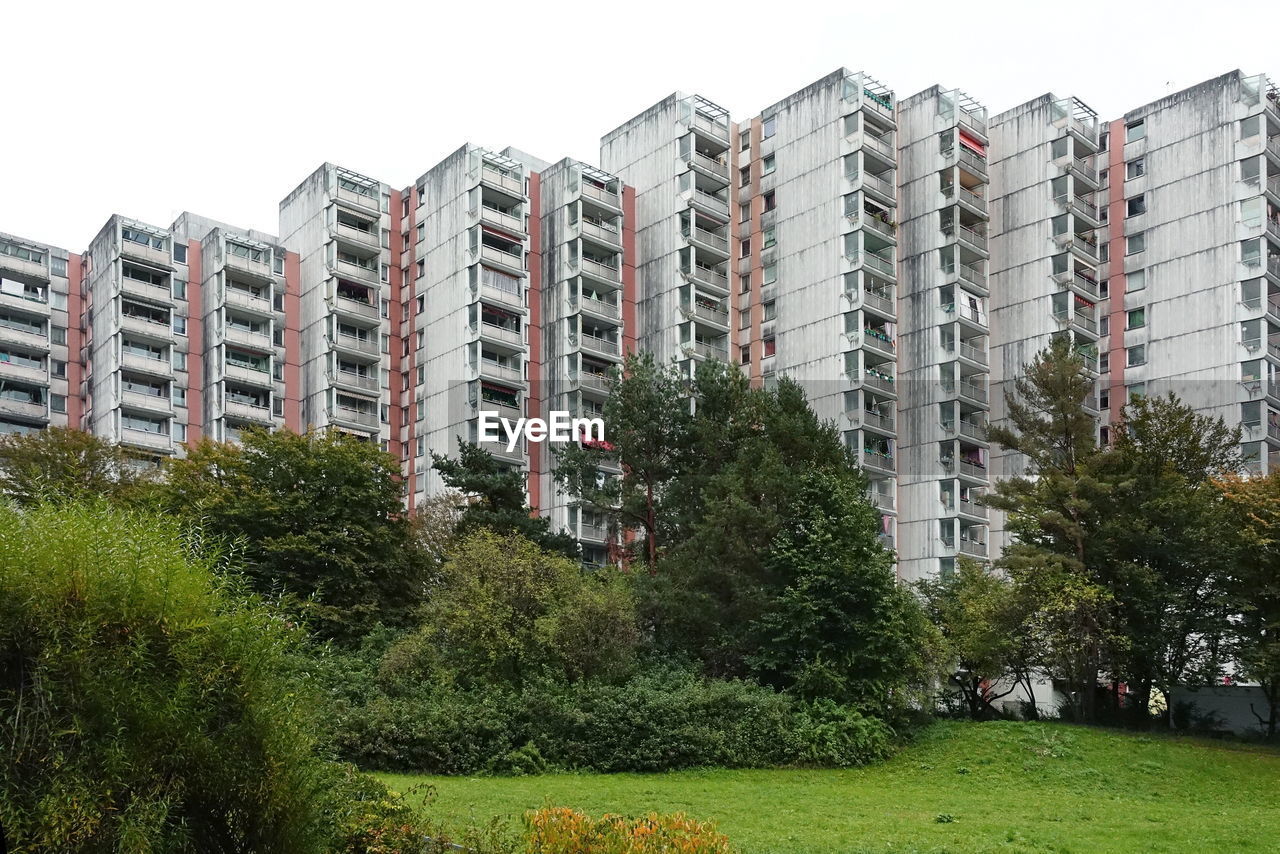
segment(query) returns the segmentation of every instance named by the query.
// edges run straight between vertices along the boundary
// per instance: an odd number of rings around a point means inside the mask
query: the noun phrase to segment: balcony
[[[491,206],[482,204],[479,211],[479,217],[480,221],[511,234],[522,237],[527,236],[527,231],[524,216],[505,212]]]
[[[1065,246],[1087,263],[1093,266],[1098,266],[1100,259],[1096,242],[1096,237],[1088,238],[1081,234],[1067,231],[1064,235],[1059,235],[1055,238],[1060,244]]]
[[[335,406],[330,407],[327,414],[330,424],[360,432],[378,431],[380,427],[377,414],[350,407]]]
[[[983,444],[987,442],[987,425],[983,423],[963,418],[958,419],[958,428],[959,435]]]
[[[165,248],[157,248],[149,243],[145,245],[131,240],[127,240],[122,238],[120,242],[120,254],[125,257],[140,261],[151,266],[168,271],[172,268],[172,262],[168,239],[164,240]]]
[[[719,180],[726,186],[729,182],[729,167],[726,163],[695,150],[687,162],[690,168],[707,176]]]
[[[46,361],[38,366],[24,364],[0,359],[0,380],[8,380],[32,383],[43,385],[48,385],[50,378]]]
[[[273,385],[273,378],[270,372],[228,362],[223,365],[222,378],[232,380],[259,388],[270,389]]]
[[[695,226],[691,228],[685,228],[682,233],[688,241],[703,251],[724,261],[729,258],[729,238],[700,227]]]
[[[606,395],[611,392],[613,385],[612,379],[609,375],[596,373],[588,371],[582,371],[570,380],[581,390],[591,391]]]
[[[612,357],[618,357],[620,353],[620,345],[618,341],[583,333],[579,338],[579,345],[582,350]]]
[[[896,227],[881,217],[865,211],[856,217],[856,222],[861,228],[875,234],[885,241],[891,244],[897,244]]]
[[[974,177],[985,182],[988,176],[988,165],[986,159],[978,155],[963,145],[942,151],[944,158],[950,159],[954,157],[956,164]]]
[[[336,239],[359,250],[373,250],[378,252],[382,250],[380,233],[375,230],[365,230],[339,221],[330,225],[330,234]]]
[[[174,305],[171,285],[167,283],[163,285],[159,285],[145,282],[127,275],[122,275],[120,279],[120,287],[121,293],[127,296],[138,296],[150,301],[165,305]]]
[[[0,397],[0,416],[19,418],[30,421],[48,421],[48,407],[46,403],[38,403],[5,397]]]
[[[961,459],[959,463],[959,473],[962,478],[979,481],[985,484],[988,478],[987,470],[985,466],[980,464]]]
[[[483,243],[480,248],[480,257],[484,262],[517,276],[524,276],[525,271],[523,250],[511,251]]]
[[[727,221],[729,217],[729,203],[727,198],[705,192],[695,187],[688,196],[688,202],[689,206],[714,218]]]
[[[223,404],[223,416],[269,426],[273,425],[274,420],[269,406],[228,399]]]
[[[380,358],[379,340],[375,337],[371,336],[363,338],[355,336],[339,334],[330,338],[330,344],[333,349],[366,357]]]
[[[578,540],[599,544],[603,544],[608,542],[608,535],[607,526],[600,524],[594,524],[583,521],[580,524]]]
[[[523,385],[525,381],[522,369],[515,366],[501,363],[491,359],[481,358],[476,367],[477,373],[480,377],[498,381],[503,383]]]
[[[120,405],[127,408],[141,410],[151,414],[159,414],[170,415],[174,412],[170,395],[158,395],[135,391],[123,390],[120,397]]]
[[[847,177],[854,187],[862,190],[872,197],[888,205],[896,205],[896,189],[893,184],[886,180],[870,173],[865,170],[853,170],[848,173]]]
[[[710,266],[701,264],[695,264],[692,270],[684,273],[686,277],[710,290],[718,292],[723,296],[728,294],[729,285],[727,275]]]
[[[1073,178],[1092,190],[1097,190],[1100,186],[1095,167],[1082,158],[1073,158],[1064,164],[1064,168]]]
[[[573,304],[584,312],[593,316],[613,321],[620,320],[620,305],[615,302],[607,302],[603,300],[584,295],[577,299],[573,299]]]
[[[118,329],[151,340],[169,343],[175,342],[175,336],[170,322],[163,322],[150,320],[142,316],[125,314],[119,318]]]
[[[988,548],[987,543],[973,540],[966,539],[962,537],[960,540],[960,549],[961,553],[975,557],[986,558],[988,555]]]
[[[864,128],[856,142],[859,147],[873,152],[890,163],[896,163],[896,152],[891,138],[877,136],[869,132]]]
[[[512,450],[508,450],[505,439],[501,441],[479,443],[481,448],[486,451],[497,461],[516,466],[523,466],[527,462],[525,450],[519,443]]]
[[[1054,200],[1064,207],[1076,217],[1084,222],[1092,228],[1098,228],[1101,224],[1098,207],[1094,204],[1079,196],[1073,195],[1060,195]]]
[[[621,279],[619,267],[582,257],[579,261],[579,272],[583,275],[608,284],[619,284]]]
[[[622,238],[618,229],[612,225],[599,223],[584,218],[579,222],[580,234],[584,237],[590,239],[614,249],[622,249]]]
[[[522,330],[502,326],[486,322],[482,322],[479,326],[477,331],[482,340],[493,342],[512,348],[522,348],[524,343]]]
[[[849,375],[852,381],[865,387],[893,397],[897,396],[896,385],[893,378],[885,373],[869,369],[858,372],[853,372]]]
[[[274,345],[270,333],[265,329],[257,331],[234,325],[226,324],[221,329],[221,338],[223,342],[239,346],[248,349],[261,352],[271,351]]]
[[[498,419],[504,419],[513,424],[525,416],[520,407],[496,401],[481,399],[476,406],[477,412],[484,413],[490,413]]]
[[[685,354],[693,357],[728,362],[728,352],[727,348],[704,342],[683,343],[682,347]]]
[[[729,131],[728,127],[694,110],[691,122],[691,128],[727,143],[729,139]]]
[[[480,294],[485,301],[504,306],[521,310],[525,308],[523,287],[508,288],[489,284],[482,284]]]
[[[338,295],[334,298],[330,304],[332,308],[336,313],[368,323],[380,324],[381,320],[380,306],[363,301]]]
[[[867,497],[871,504],[882,511],[891,512],[895,512],[895,501],[893,493],[872,489],[868,493]]]
[[[224,259],[224,267],[264,281],[271,281],[273,277],[273,272],[270,264],[269,253],[263,251],[259,253],[259,260],[255,260],[253,257],[237,254],[227,250]]]
[[[1098,283],[1080,274],[1068,271],[1063,273],[1056,274],[1052,277],[1057,283],[1066,285],[1073,291],[1090,300],[1095,301],[1100,299],[1100,291]]]
[[[989,518],[990,512],[986,506],[978,504],[970,500],[961,499],[959,502],[959,512],[964,515],[985,520]]]
[[[987,234],[983,231],[979,231],[955,222],[942,222],[941,227],[942,233],[952,241],[957,242],[964,247],[984,258],[988,258],[988,241]]]
[[[46,317],[50,315],[51,309],[47,300],[30,297],[22,295],[0,292],[0,309],[11,309],[25,314]]]
[[[340,201],[354,206],[366,212],[372,212],[381,215],[379,196],[372,187],[361,187],[362,191],[367,189],[367,193],[354,190],[339,183],[335,192],[335,198]]]
[[[861,455],[862,464],[864,468],[889,474],[893,474],[896,470],[894,457],[888,453],[864,448]]]
[[[887,316],[892,317],[896,315],[896,304],[892,296],[882,294],[865,287],[855,291],[851,290],[847,295],[852,304],[868,308]]]
[[[169,358],[153,358],[136,353],[126,351],[122,353],[120,364],[122,368],[142,373],[153,377],[172,378],[174,371]]]
[[[859,336],[862,346],[890,356],[896,356],[896,346],[894,341],[885,333],[869,328],[864,328]]]
[[[326,376],[332,386],[368,395],[380,395],[379,377],[371,374],[366,375],[348,371],[339,370],[327,372]]]
[[[582,197],[589,199],[596,203],[607,207],[619,213],[622,211],[621,197],[619,193],[604,187],[601,187],[584,180],[581,185],[580,193]]]
[[[856,409],[846,414],[849,420],[854,424],[885,433],[895,434],[895,416],[891,413],[886,414],[864,409]]]
[[[687,319],[694,319],[701,320],[727,331],[729,324],[729,312],[727,308],[720,306],[710,306],[696,300],[691,307],[688,303],[683,304],[681,309],[683,316]]]
[[[226,287],[223,292],[223,303],[228,307],[244,310],[259,316],[270,316],[274,314],[273,301],[265,296],[256,296],[251,292],[240,288]]]
[[[943,267],[949,283],[960,282],[968,286],[970,290],[980,295],[985,296],[989,293],[986,273],[980,268],[971,264],[959,263],[960,264],[950,263]]]
[[[334,261],[333,267],[340,275],[360,281],[377,288],[381,288],[380,274],[375,264],[372,268],[339,258]]]
[[[23,258],[4,252],[0,252],[0,274],[5,274],[9,277],[19,280],[37,280],[47,282],[51,279],[48,264],[48,254],[42,250],[30,249],[24,246],[18,247],[27,254],[41,256],[39,261]]]
[[[120,432],[122,444],[152,452],[168,454],[173,453],[173,443],[169,433],[156,433],[144,430],[140,430],[124,427]]]
[[[32,350],[43,352],[48,352],[50,348],[49,336],[44,332],[32,332],[0,324],[0,344],[9,344]]]
[[[943,195],[958,202],[961,206],[971,212],[984,217],[988,216],[988,203],[986,199],[961,185],[957,194],[957,185],[953,184],[942,188]]]
[[[863,250],[856,250],[847,256],[855,269],[864,268],[871,270],[880,275],[896,281],[896,269],[892,258],[887,258],[879,254]]]
[[[524,199],[524,180],[520,175],[508,173],[487,163],[485,163],[479,171],[479,181],[483,184],[510,195]]]
[[[958,345],[958,351],[960,358],[977,365],[987,366],[989,362],[989,356],[986,350],[981,347],[962,342]],[[955,352],[954,349],[948,352]]]

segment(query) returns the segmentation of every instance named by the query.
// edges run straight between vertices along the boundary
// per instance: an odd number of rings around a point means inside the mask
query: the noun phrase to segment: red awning
[[[985,146],[981,141],[965,132],[963,129],[958,129],[958,134],[959,142],[969,148],[973,151],[985,157]]]

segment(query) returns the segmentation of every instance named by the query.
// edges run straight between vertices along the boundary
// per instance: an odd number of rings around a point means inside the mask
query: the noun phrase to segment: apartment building
[[[599,167],[577,160],[546,161],[519,150],[464,145],[403,189],[326,162],[280,203],[280,237],[185,213],[167,228],[113,215],[83,254],[0,233],[0,430],[16,433],[64,423],[90,430],[156,460],[203,436],[234,441],[246,427],[341,430],[379,443],[400,460],[410,507],[442,489],[429,454],[456,454],[458,439],[478,440],[481,410],[511,417],[600,414],[612,372],[632,350],[646,350],[690,373],[705,359],[735,361],[759,384],[786,374],[801,382],[819,416],[835,421],[862,466],[904,579],[945,574],[961,555],[990,561],[1002,545],[1001,519],[980,503],[993,479],[1021,472],[1023,462],[988,445],[985,425],[1005,416],[1003,394],[1031,358],[1057,336],[1067,336],[1101,382],[1091,397],[1103,442],[1128,395],[1174,391],[1198,408],[1243,426],[1248,465],[1261,473],[1280,465],[1280,94],[1266,77],[1232,72],[1102,123],[1081,99],[1047,94],[994,116],[965,92],[936,85],[904,99],[865,73],[840,68],[740,123],[706,97],[674,93],[602,138]],[[580,538],[589,563],[607,562],[615,534],[604,529],[602,509],[579,505],[557,487],[550,448],[488,444],[498,461],[526,472],[531,506]]]
[[[737,360],[751,376],[766,382],[783,373],[801,384],[818,416],[838,423],[870,481],[870,496],[883,513],[884,541],[892,546],[895,514],[897,331],[896,277],[896,127],[893,92],[870,76],[841,68],[768,108],[739,128],[738,224]]]
[[[1130,395],[1175,392],[1199,410],[1245,428],[1244,452],[1252,470],[1261,472],[1280,467],[1280,393],[1275,384],[1280,351],[1280,94],[1268,78],[1235,71],[1133,110],[1109,124],[1103,138],[1105,198],[1102,256],[1109,310],[1102,329],[1103,388],[1099,398],[1106,424]]]
[[[978,500],[989,484],[986,426],[989,403],[988,225],[989,145],[986,108],[962,91],[935,86],[899,102],[899,275],[898,402],[900,462],[898,473],[899,575],[908,579],[936,576],[953,568],[957,555],[988,559],[987,513]]]
[[[0,232],[0,433],[24,433],[50,426],[78,425],[83,412],[81,388],[83,373],[80,350],[80,257],[65,250]]]
[[[738,336],[730,314],[730,297],[735,277],[731,264],[738,246],[730,226],[733,204],[732,177],[737,174],[737,128],[724,108],[698,95],[686,95],[676,92],[604,136],[601,142],[600,166],[635,189],[637,305],[637,347],[654,354],[660,362],[676,362],[690,376],[699,361],[710,359],[727,360]]]
[[[989,125],[991,146],[989,200],[969,197],[977,205],[989,205],[991,213],[990,312],[991,419],[998,422],[1006,416],[1005,394],[1026,365],[1058,336],[1068,336],[1096,378],[1099,366],[1098,335],[1107,304],[1102,295],[1097,230],[1106,207],[1099,204],[1097,163],[1099,123],[1095,112],[1080,99],[1047,94],[991,118]],[[1025,474],[1023,460],[996,447],[991,448],[991,471],[994,478]],[[991,555],[997,555],[1004,544],[1002,513],[973,505],[978,516],[991,515]],[[1096,391],[1086,398],[1087,405],[1096,409]]]

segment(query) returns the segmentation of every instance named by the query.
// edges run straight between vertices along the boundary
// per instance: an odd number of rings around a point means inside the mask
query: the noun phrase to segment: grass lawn
[[[482,778],[379,775],[397,790],[425,782],[435,787],[434,816],[449,823],[483,823],[496,814],[518,823],[523,810],[550,804],[574,807],[593,814],[683,811],[693,817],[715,820],[742,854],[808,854],[812,852],[931,852],[1047,852],[1083,854],[1098,852],[1213,852],[1280,852],[1280,752],[1203,740],[1145,736],[1051,724],[942,722],[928,729],[917,742],[883,765],[849,770],[710,770],[648,775],[556,774],[532,777]]]

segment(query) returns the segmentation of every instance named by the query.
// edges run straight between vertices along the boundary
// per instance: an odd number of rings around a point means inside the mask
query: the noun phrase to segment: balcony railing
[[[854,380],[860,382],[865,387],[891,394],[896,394],[896,385],[892,378],[887,378],[879,374],[866,370],[860,372],[856,372],[851,375]]]
[[[690,162],[727,180],[729,176],[729,169],[728,164],[706,155],[700,152],[694,151],[692,156]]]
[[[522,288],[513,289],[484,283],[481,288],[481,296],[487,300],[509,306],[524,308],[524,294]]]
[[[984,542],[974,541],[960,538],[960,551],[965,554],[980,557],[987,557],[988,553],[988,545]]]
[[[380,236],[377,232],[364,230],[338,221],[334,225],[335,234],[360,245],[372,248],[381,248]],[[251,263],[250,259],[234,255],[229,255],[227,261],[228,266],[232,266],[233,260]],[[260,266],[265,267],[265,261]]]
[[[878,137],[868,132],[864,129],[861,139],[861,143],[863,147],[870,148],[888,159],[892,161],[896,159],[896,153],[891,142],[882,137]]]
[[[611,207],[617,209],[621,209],[621,200],[619,194],[606,188],[597,186],[583,180],[581,187],[581,194],[585,197],[598,201]]]
[[[587,371],[583,371],[577,375],[575,380],[579,387],[585,388],[604,393],[610,393],[612,386],[612,381],[610,376],[606,374],[600,374]]]
[[[729,137],[729,130],[727,126],[723,125],[696,111],[693,114],[692,125],[696,128],[707,132],[716,138],[728,141]]]
[[[520,176],[507,173],[486,163],[482,167],[480,175],[481,180],[514,195],[524,197],[524,182]]]
[[[876,190],[890,199],[895,197],[895,188],[887,181],[864,170],[854,170],[849,172],[847,176],[851,182]]]
[[[987,199],[960,185],[958,194],[956,193],[957,185],[953,184],[942,188],[943,195],[949,198],[957,198],[984,214],[988,213],[988,204]]]
[[[620,271],[617,267],[583,257],[580,260],[580,269],[584,272],[605,280],[611,282],[616,282],[620,281]]]
[[[379,423],[377,413],[362,410],[350,407],[334,406],[329,409],[329,420],[350,425],[354,425],[358,428],[371,430],[378,429]]]
[[[581,305],[583,309],[590,311],[594,314],[614,319],[618,319],[620,315],[620,306],[616,303],[607,302],[599,299],[583,295],[581,298]]]
[[[690,275],[695,279],[712,287],[722,290],[728,290],[728,279],[726,274],[718,271],[712,267],[700,264],[695,264],[693,271]]]
[[[896,309],[894,301],[891,297],[882,295],[864,287],[861,292],[861,299],[863,304],[877,309],[886,313],[893,314]]]
[[[618,341],[586,334],[580,336],[579,342],[582,349],[606,355],[615,356],[620,355],[620,345]]]
[[[985,441],[987,428],[985,424],[962,418],[958,421],[960,435],[980,441]]]
[[[491,206],[482,204],[479,213],[480,220],[501,229],[519,234],[525,234],[525,225],[524,218],[518,215],[507,213]]]
[[[719,306],[711,306],[695,301],[691,308],[686,303],[683,307],[691,316],[709,321],[718,325],[727,326],[729,322],[729,313],[727,308]]]
[[[974,174],[985,178],[987,174],[988,162],[964,146],[960,146],[957,155],[958,163]]]
[[[982,465],[964,460],[961,460],[959,464],[959,470],[961,474],[971,477],[985,480],[988,476],[986,467]]]
[[[479,373],[499,379],[514,382],[523,382],[523,375],[520,369],[506,365],[490,359],[481,358],[478,367]]]
[[[335,345],[345,349],[369,355],[379,355],[379,341],[372,336],[363,338],[356,336],[347,335],[339,333],[334,340]]]
[[[969,500],[961,499],[959,502],[960,511],[968,515],[984,519],[989,518],[989,508]]]
[[[226,287],[223,292],[223,299],[225,304],[232,307],[243,308],[261,314],[267,314],[273,312],[273,305],[272,300],[264,296],[256,296],[251,292],[238,288]]]
[[[988,364],[988,354],[985,349],[972,345],[961,342],[959,348],[961,356],[970,360],[984,365]]]
[[[335,372],[328,372],[327,376],[331,383],[341,384],[345,386],[367,392],[379,392],[379,377],[371,375],[365,375],[349,371],[340,370]]]
[[[728,361],[728,353],[727,348],[721,347],[704,342],[693,342],[695,343],[682,345],[687,352],[701,356],[705,358],[712,359],[724,362]]]
[[[968,244],[977,251],[986,252],[988,247],[986,232],[981,232],[953,221],[942,223],[941,228],[944,235],[957,237],[960,241]]]
[[[523,344],[522,332],[518,329],[513,329],[483,321],[479,328],[480,334],[487,338],[509,344],[518,346]]]
[[[729,204],[727,199],[695,188],[693,192],[693,199],[697,202],[724,216],[728,216],[728,206]]]
[[[597,223],[583,218],[581,222],[581,231],[583,235],[592,237],[610,245],[621,245],[621,238],[618,229],[610,225]]]
[[[880,333],[875,330],[869,329],[863,329],[861,336],[861,340],[863,345],[889,355],[896,355],[896,347],[894,341],[888,337],[885,333]]]
[[[890,454],[865,448],[862,453],[862,458],[864,465],[887,472],[895,472],[896,470],[894,457]]]
[[[224,362],[222,373],[224,379],[231,379],[259,387],[270,387],[273,383],[272,374],[268,371],[228,362]]]
[[[864,266],[888,276],[895,276],[895,268],[892,260],[868,251],[856,250],[849,257],[854,264],[861,262]]]
[[[46,420],[48,415],[48,407],[46,403],[40,403],[4,397],[0,397],[0,414],[29,419]]]
[[[167,358],[154,358],[131,352],[124,352],[121,357],[121,366],[127,369],[140,371],[155,375],[161,375],[168,376],[173,374],[172,362]]]
[[[483,243],[481,247],[481,257],[488,261],[515,269],[523,271],[524,267],[523,251],[511,251]]]
[[[895,428],[895,418],[893,414],[888,414],[862,409],[849,413],[857,423],[876,429],[892,432]]]

